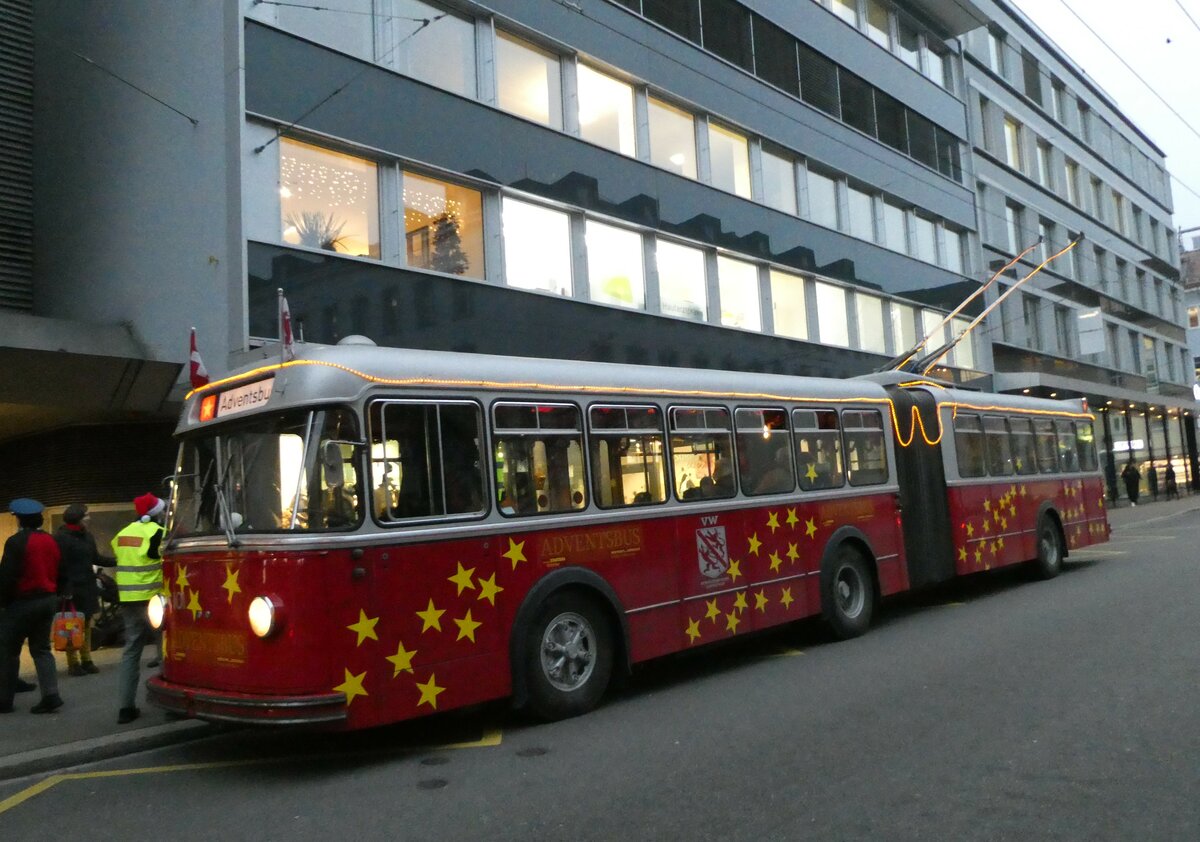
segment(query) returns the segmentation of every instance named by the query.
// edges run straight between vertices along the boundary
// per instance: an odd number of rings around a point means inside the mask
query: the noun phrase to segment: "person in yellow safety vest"
[[[147,617],[147,602],[162,590],[163,580],[160,546],[164,531],[161,521],[166,509],[165,501],[148,492],[133,500],[138,518],[120,531],[111,541],[116,561],[116,579],[125,633],[125,644],[119,671],[120,708],[118,718],[118,724],[130,723],[141,715],[136,703],[137,688],[140,681],[140,660],[144,647],[155,638]]]

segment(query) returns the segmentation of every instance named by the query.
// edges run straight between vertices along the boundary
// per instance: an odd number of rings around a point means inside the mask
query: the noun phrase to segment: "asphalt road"
[[[1113,543],[1080,553],[1057,580],[1034,583],[1016,571],[988,575],[889,603],[868,636],[850,642],[830,643],[815,623],[650,665],[590,716],[551,725],[529,724],[497,707],[353,735],[240,732],[82,769],[77,777],[29,779],[0,785],[0,832],[4,839],[385,839],[514,840],[619,839],[947,839],[1200,840],[1200,710],[1197,706],[1200,514],[1189,514],[1120,532]]]

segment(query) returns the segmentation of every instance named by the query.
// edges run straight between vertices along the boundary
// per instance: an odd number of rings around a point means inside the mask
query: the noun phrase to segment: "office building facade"
[[[24,353],[47,349],[57,330],[108,339],[106,360],[130,359],[160,376],[124,405],[85,419],[103,432],[78,444],[83,455],[139,425],[165,424],[185,387],[176,381],[192,325],[213,372],[275,354],[277,289],[285,290],[298,331],[306,341],[334,342],[354,333],[391,346],[846,377],[871,371],[933,331],[935,343],[961,333],[983,300],[943,326],[946,314],[1013,252],[1001,220],[1008,202],[1035,209],[1065,231],[1085,230],[1130,269],[1161,283],[1168,303],[1179,263],[1093,215],[1008,164],[991,138],[999,107],[1034,132],[1039,113],[985,60],[987,21],[998,21],[1072,86],[1084,76],[1003,4],[954,0],[587,0],[508,0],[504,3],[343,0],[336,5],[240,1],[197,5],[40,3],[29,13],[37,58],[33,116],[34,251],[27,303],[9,304],[11,317],[42,328]],[[1144,404],[1175,399],[1166,356],[1151,381],[1142,364],[1085,355],[1073,331],[1084,310],[1157,343],[1156,355],[1183,341],[1179,322],[1082,278],[1041,278],[1021,293],[1039,300],[1037,342],[994,316],[943,359],[935,374],[964,384]],[[1171,226],[1167,187],[1145,193],[1135,172],[1102,169],[1109,155],[1074,139],[1068,154],[1121,191],[1129,226]],[[55,430],[23,429],[0,445],[24,485],[2,491],[41,494],[58,504],[70,477],[54,486],[28,455],[86,427],[65,414]],[[1161,173],[1162,155],[1094,90],[1082,98]],[[104,452],[117,463],[139,445],[121,440]],[[980,113],[981,94],[996,106]]]

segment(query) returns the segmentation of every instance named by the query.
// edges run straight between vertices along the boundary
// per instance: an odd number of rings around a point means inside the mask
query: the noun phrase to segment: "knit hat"
[[[74,503],[67,506],[62,515],[63,522],[70,525],[76,525],[82,522],[83,518],[87,515],[88,510],[86,505],[81,503]]]
[[[164,510],[166,505],[165,501],[152,494],[148,493],[138,497],[133,501],[135,506],[136,511],[142,521],[146,522],[159,514]]]

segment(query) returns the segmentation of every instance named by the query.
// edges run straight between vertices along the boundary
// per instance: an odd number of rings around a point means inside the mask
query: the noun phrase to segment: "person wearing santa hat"
[[[120,531],[111,541],[116,561],[116,580],[125,632],[125,644],[119,671],[120,706],[118,724],[133,722],[141,714],[135,702],[140,681],[140,660],[144,647],[155,638],[147,617],[147,602],[162,590],[163,582],[160,548],[164,530],[161,522],[165,513],[166,502],[154,495],[147,493],[133,500],[138,518]]]

